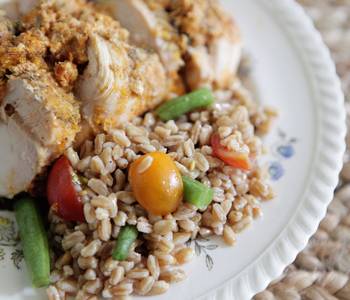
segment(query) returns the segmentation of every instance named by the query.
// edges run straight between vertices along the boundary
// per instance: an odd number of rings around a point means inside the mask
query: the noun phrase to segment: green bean
[[[212,202],[213,198],[213,190],[208,187],[200,182],[191,178],[187,176],[183,176],[182,179],[183,179],[184,187],[184,198],[186,202],[190,203],[200,209],[205,209]]]
[[[18,225],[24,256],[24,258],[31,276],[33,286],[37,288],[47,286],[50,282],[50,259],[48,241],[41,216],[35,204],[35,200],[29,197],[25,197],[18,200],[14,205],[16,220]]]
[[[199,108],[206,107],[213,104],[214,100],[212,92],[208,88],[203,88],[195,91],[191,93],[178,97],[167,102],[162,105],[158,108],[156,112],[159,117],[162,121],[166,121],[176,119],[182,115],[189,112]]]
[[[117,240],[113,251],[112,256],[114,260],[122,261],[126,259],[128,257],[129,253],[131,247],[133,242],[137,239],[138,233],[138,232],[135,226],[127,225],[123,227],[122,227],[117,238]]]

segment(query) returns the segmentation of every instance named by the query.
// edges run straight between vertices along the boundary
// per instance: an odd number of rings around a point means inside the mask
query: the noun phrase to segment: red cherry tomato
[[[83,210],[83,204],[81,201],[80,197],[75,188],[73,181],[73,170],[71,165],[68,159],[64,155],[55,162],[50,172],[48,177],[47,188],[47,195],[49,204],[55,208],[57,215],[58,215],[67,221],[77,221],[82,222],[85,220]]]
[[[211,144],[213,151],[213,155],[220,159],[227,164],[233,167],[247,171],[251,169],[251,162],[248,154],[240,153],[235,152],[220,144],[220,138],[218,134],[213,134],[211,138]]]

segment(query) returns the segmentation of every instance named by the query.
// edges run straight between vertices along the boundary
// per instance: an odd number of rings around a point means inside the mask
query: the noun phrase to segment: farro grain
[[[225,222],[226,218],[226,215],[221,205],[217,203],[214,203],[212,207],[212,211],[213,219],[214,221]]]
[[[98,207],[95,211],[96,219],[101,221],[109,218],[109,214],[108,210]]]
[[[155,223],[153,227],[153,230],[156,234],[165,235],[170,232],[176,229],[176,221],[174,220],[160,220]]]
[[[235,244],[236,240],[236,235],[232,228],[230,226],[226,225],[224,227],[223,234],[223,238],[226,244],[232,246]]]
[[[59,280],[56,284],[57,288],[67,293],[75,294],[78,290],[78,286],[76,281],[75,280],[66,278],[66,279]]]
[[[119,191],[121,192],[117,192],[116,195],[117,199],[124,203],[128,205],[130,205],[136,202],[135,197],[134,199],[133,193],[125,191]]]
[[[94,240],[87,244],[81,251],[81,256],[84,257],[94,256],[97,252],[101,246],[101,241],[99,240]]]
[[[151,145],[158,151],[162,152],[166,152],[166,148],[160,143],[161,142],[155,139],[154,139],[152,140],[151,141]]]
[[[209,163],[206,158],[203,154],[199,152],[195,152],[194,157],[195,163],[196,161],[196,166],[200,171],[204,173],[208,171],[210,166],[209,167]]]
[[[155,122],[155,118],[153,114],[154,113],[146,113],[144,118],[143,125],[147,127],[150,127],[154,125],[156,121]]]
[[[101,290],[103,286],[101,281],[98,277],[97,279],[89,281],[86,282],[83,286],[83,290],[90,294],[98,294]]]
[[[96,155],[98,155],[102,152],[103,148],[103,144],[104,144],[106,138],[105,134],[99,134],[97,135],[96,135],[94,143],[95,148],[94,151]]]
[[[56,260],[55,264],[55,268],[59,270],[61,270],[63,266],[70,264],[72,260],[72,257],[70,253],[68,252],[66,252]]]
[[[52,271],[50,275],[50,280],[51,284],[55,283],[62,278],[62,275],[60,271],[56,269]]]
[[[91,269],[96,269],[98,264],[98,262],[96,258],[94,257],[84,257],[80,256],[77,261],[78,264],[80,268],[84,270]]]
[[[199,234],[203,237],[208,237],[212,235],[213,233],[211,229],[203,227],[201,227],[199,231]]]
[[[225,216],[229,213],[232,207],[232,202],[234,201],[230,200],[225,200],[221,203],[221,207],[223,212]]]
[[[196,210],[189,206],[190,205],[185,204],[181,204],[179,208],[177,210],[173,215],[176,220],[183,220],[191,218],[196,214]]]
[[[126,223],[127,219],[127,215],[126,213],[122,211],[118,211],[117,216],[113,219],[115,224],[119,226],[124,226]]]
[[[185,231],[187,232],[191,232],[195,230],[196,226],[196,225],[193,221],[189,219],[184,219],[186,220],[179,220],[178,223],[180,227],[181,228]]]
[[[184,248],[175,253],[175,258],[178,264],[184,264],[190,261],[191,261],[194,256],[194,252],[192,248],[188,247]]]
[[[140,232],[150,234],[153,230],[151,223],[150,225],[147,219],[143,217],[139,217],[137,221],[137,230]]]
[[[95,173],[97,174],[101,174],[104,173],[105,166],[102,160],[99,156],[93,156],[91,160],[90,161],[90,170]]]
[[[210,125],[206,124],[201,129],[199,137],[199,143],[201,146],[209,144],[211,135],[212,135],[213,129]]]
[[[121,169],[125,169],[127,168],[129,163],[127,159],[123,158],[119,158],[116,162],[118,167]]]
[[[122,296],[126,296],[131,295],[131,294],[133,291],[133,286],[132,282],[124,280],[117,285],[118,286],[112,287],[110,288],[111,292],[115,297]]]
[[[86,222],[90,224],[96,221],[96,217],[94,208],[92,207],[90,203],[85,203],[84,206],[84,214]]]
[[[196,121],[193,127],[192,128],[191,132],[191,136],[190,136],[192,141],[193,141],[194,144],[197,144],[199,139],[200,131],[201,133],[201,128],[202,126],[200,121]]]
[[[186,232],[175,232],[173,236],[173,241],[175,245],[180,245],[184,244],[190,239],[191,235],[190,233]]]
[[[101,270],[105,276],[110,276],[113,270],[117,269],[119,264],[119,262],[115,260],[114,261],[112,257],[108,257],[103,263],[101,267],[100,266]]]
[[[85,280],[95,280],[96,278],[96,272],[92,269],[87,269],[84,274],[84,276],[83,274]]]
[[[135,283],[135,292],[139,295],[143,295],[141,296],[148,294],[151,290],[155,282],[155,280],[154,278],[149,276]]]
[[[65,154],[68,159],[73,167],[74,168],[76,167],[79,162],[80,161],[79,156],[74,150],[72,147],[69,147],[65,152]]]
[[[140,263],[142,259],[142,258],[141,254],[133,251],[130,251],[129,256],[128,254],[128,259],[132,261],[136,264]]]
[[[111,291],[109,286],[105,286],[103,290],[102,291],[102,297],[108,299],[109,299],[113,298],[112,291]]]
[[[176,134],[178,132],[178,128],[174,120],[170,120],[166,122],[165,127],[170,130],[171,130],[171,134]]]
[[[63,266],[63,276],[65,277],[69,277],[73,275],[74,273],[73,269],[71,267],[67,265]]]
[[[79,257],[81,251],[84,247],[84,244],[82,243],[78,243],[76,244],[71,248],[70,252],[73,258],[76,259],[78,257]]]
[[[192,157],[195,151],[194,145],[192,140],[191,139],[187,139],[189,140],[185,141],[183,145],[184,149],[184,154],[188,157]]]
[[[247,217],[243,217],[240,221],[233,225],[232,226],[232,230],[233,228],[234,232],[238,233],[242,231],[251,224],[252,220],[252,217],[250,216],[245,216]]]
[[[85,240],[85,236],[83,232],[79,231],[75,231],[77,232],[74,232],[65,236],[62,241],[62,246],[64,250],[68,250],[74,246],[76,244],[84,241]]]
[[[125,186],[126,177],[122,170],[118,169],[115,172],[114,176],[115,178],[115,185],[113,189],[115,193],[116,192],[122,190]]]
[[[136,160],[136,159],[140,156],[138,155],[131,149],[126,149],[124,152],[124,156],[129,163],[130,163]]]
[[[103,241],[107,241],[110,239],[112,227],[111,228],[111,223],[109,219],[103,219],[100,223],[97,228],[99,238]]]
[[[146,136],[147,135],[147,131],[144,128],[135,126],[136,125],[128,124],[126,127],[126,132],[127,136],[131,138],[132,137],[142,136]]]
[[[134,267],[135,263],[131,261],[122,261],[118,264],[123,267],[126,273],[128,272]]]
[[[157,281],[154,283],[152,288],[148,294],[149,295],[159,295],[164,293],[168,290],[170,286],[169,285],[166,281],[160,280],[162,281]]]
[[[122,266],[117,266],[116,268],[111,271],[111,274],[109,279],[109,283],[114,286],[116,285],[124,279],[125,270],[124,269]]]
[[[170,253],[174,248],[175,247],[173,242],[164,238],[163,238],[156,244],[156,248],[157,248],[164,253]]]
[[[177,146],[183,143],[184,141],[185,140],[183,136],[179,135],[172,135],[167,137],[163,140],[163,144],[166,148],[167,147]]]
[[[149,271],[147,269],[143,268],[134,268],[126,274],[126,277],[130,279],[134,279],[139,280],[145,278],[149,276]]]
[[[175,283],[180,282],[186,279],[186,275],[184,271],[180,269],[174,269],[174,270],[162,272],[160,275],[160,279],[165,281],[169,283]]]
[[[153,145],[148,143],[149,144],[143,143],[138,145],[137,145],[136,149],[141,152],[145,154],[149,153],[154,152],[157,150],[164,152],[164,148],[157,148]]]
[[[247,204],[248,202],[246,198],[242,197],[238,197],[234,199],[233,205],[234,209],[238,211],[242,210]]]
[[[156,280],[158,279],[160,271],[159,263],[157,257],[156,257],[153,255],[149,255],[147,259],[147,267],[150,272],[152,277]]]
[[[230,212],[228,218],[229,222],[231,225],[235,224],[240,221],[243,217],[243,213],[242,212],[233,210],[233,211]]]
[[[46,293],[47,295],[49,300],[61,300],[61,298],[59,293],[56,287],[52,285],[51,285],[46,289]]]
[[[154,251],[154,255],[157,257],[159,265],[160,266],[174,265],[176,262],[176,260],[174,256],[173,255],[164,253],[160,251]]]
[[[95,192],[100,195],[107,196],[109,192],[107,187],[105,183],[102,180],[94,178],[91,178],[88,182],[88,186]]]
[[[115,161],[122,157],[124,155],[124,151],[122,147],[119,145],[115,145],[112,150],[112,156]]]
[[[78,162],[76,167],[78,171],[83,173],[83,171],[84,173],[91,164],[91,156],[88,156],[84,158]]]
[[[111,132],[112,137],[114,142],[119,145],[124,147],[128,147],[132,144],[131,143],[129,139],[126,135],[124,131],[122,130],[116,129]]]

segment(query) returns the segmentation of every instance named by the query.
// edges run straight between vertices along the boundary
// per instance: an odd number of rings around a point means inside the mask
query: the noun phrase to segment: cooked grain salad
[[[274,194],[269,184],[266,172],[259,166],[258,161],[263,151],[261,136],[268,132],[275,112],[257,105],[251,98],[249,92],[237,81],[231,89],[214,92],[215,102],[210,106],[181,115],[175,120],[161,121],[155,112],[149,112],[107,135],[99,134],[92,140],[85,141],[79,149],[68,148],[64,156],[74,173],[74,189],[82,200],[81,215],[70,216],[61,211],[63,218],[82,218],[80,223],[68,222],[59,217],[54,204],[49,215],[51,238],[54,250],[54,268],[51,274],[51,285],[47,291],[50,299],[59,299],[65,295],[75,295],[76,299],[97,299],[96,294],[106,298],[125,297],[133,294],[142,295],[155,295],[165,293],[171,284],[187,279],[181,266],[194,258],[194,250],[186,245],[187,241],[200,237],[221,236],[227,245],[232,246],[236,243],[236,235],[261,215],[261,202],[272,199]],[[54,166],[49,177],[56,171]],[[62,157],[56,164],[62,164]]]
[[[125,299],[134,295],[157,295],[167,292],[170,284],[185,280],[186,275],[181,266],[193,259],[192,239],[220,236],[227,245],[234,246],[237,235],[261,214],[261,203],[274,197],[266,172],[259,163],[264,150],[261,138],[269,132],[275,111],[257,104],[241,82],[244,78],[238,70],[242,62],[242,42],[240,30],[235,22],[216,0],[110,0],[98,1],[76,0],[14,0],[10,19],[0,11],[0,156],[0,198],[6,197],[14,208],[28,273],[34,287],[46,287],[49,300],[74,299],[82,300],[106,298]]]

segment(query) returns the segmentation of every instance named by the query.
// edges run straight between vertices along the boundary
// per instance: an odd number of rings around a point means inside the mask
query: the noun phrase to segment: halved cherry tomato
[[[211,144],[213,151],[213,155],[220,159],[227,164],[233,167],[247,171],[251,169],[251,162],[248,154],[241,153],[235,152],[222,145],[220,142],[220,136],[217,134],[213,134],[211,138]]]
[[[74,173],[71,165],[68,159],[64,155],[55,162],[50,172],[48,177],[47,188],[47,195],[49,204],[55,208],[57,215],[61,217],[67,221],[77,221],[82,222],[85,220],[83,210],[83,204],[78,193],[75,188],[73,177]]]

